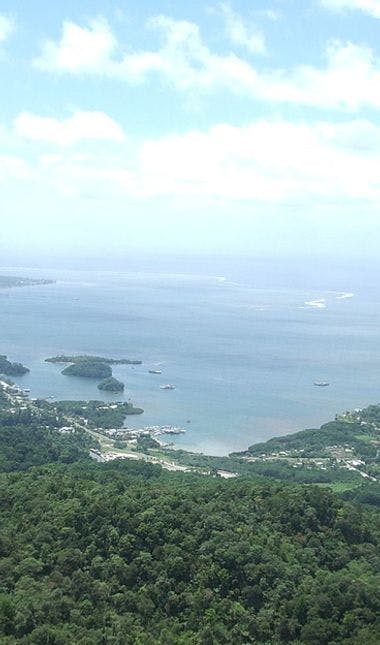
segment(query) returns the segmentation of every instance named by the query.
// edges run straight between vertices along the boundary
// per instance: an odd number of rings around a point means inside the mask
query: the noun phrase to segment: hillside
[[[319,429],[309,429],[271,439],[265,442],[252,445],[247,450],[237,453],[233,453],[231,457],[251,464],[255,472],[287,480],[296,479],[310,481],[313,473],[320,472],[321,482],[346,482],[358,476],[365,480],[375,482],[380,479],[380,405],[372,405],[363,409],[359,409],[336,416],[335,420],[322,425]]]
[[[260,643],[264,645],[286,643],[295,645],[378,644],[380,635],[379,563],[379,514],[365,505],[348,502],[322,487],[287,484],[243,476],[230,481],[193,474],[166,473],[160,466],[137,461],[115,461],[100,465],[89,460],[88,451],[96,442],[80,426],[63,426],[73,413],[71,403],[53,406],[41,402],[15,414],[2,390],[0,428],[0,447],[4,456],[0,464],[0,562],[1,580],[0,603],[0,641],[6,645],[17,643],[98,645],[112,643],[140,645]],[[80,401],[78,410],[87,407]]]

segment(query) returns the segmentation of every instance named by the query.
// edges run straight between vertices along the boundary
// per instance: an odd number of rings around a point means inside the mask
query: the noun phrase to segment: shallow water
[[[237,261],[208,258],[180,264],[156,262],[142,267],[126,265],[124,271],[81,271],[2,268],[0,273],[57,279],[56,284],[0,290],[0,352],[27,365],[32,372],[16,381],[35,397],[53,396],[62,399],[123,399],[99,391],[94,381],[61,375],[62,366],[45,363],[44,358],[60,353],[82,353],[142,359],[142,366],[114,366],[114,375],[126,383],[125,398],[144,408],[144,416],[128,419],[128,425],[174,424],[186,428],[186,434],[175,439],[176,445],[213,454],[225,454],[278,434],[319,425],[340,411],[379,401],[380,331],[379,323],[380,305],[377,268],[371,267],[309,267],[305,261],[274,266],[269,262]],[[312,384],[316,380],[327,380],[331,386],[319,389]],[[176,390],[164,391],[158,387],[165,382],[175,384]],[[163,375],[150,375],[148,369],[161,369]]]

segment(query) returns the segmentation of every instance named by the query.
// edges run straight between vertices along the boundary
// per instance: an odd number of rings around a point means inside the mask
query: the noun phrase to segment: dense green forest
[[[0,433],[0,472],[8,472],[16,470],[26,470],[31,467],[48,463],[71,463],[83,459],[88,459],[88,452],[91,447],[96,447],[96,443],[86,432],[75,431],[75,437],[70,433],[64,434],[55,429],[40,428],[32,425],[17,425],[15,426],[1,426]]]
[[[324,645],[335,643],[378,644],[379,580],[378,529],[374,513],[341,501],[329,491],[314,488],[259,484],[243,478],[230,483],[198,476],[163,474],[160,467],[138,463],[90,464],[82,462],[66,466],[45,466],[22,473],[5,474],[1,479],[1,560],[0,623],[3,643],[132,643],[141,644],[288,643]]]
[[[90,359],[84,360],[71,364],[62,371],[62,375],[91,378],[102,379],[108,378],[112,376],[112,371],[111,367],[107,364],[100,361],[94,361]]]
[[[60,414],[73,413],[73,402],[54,404],[55,416],[51,417],[52,404],[38,401],[34,411],[20,409],[18,417],[1,399],[3,416],[0,420],[0,639],[3,644],[146,645],[290,644],[297,645],[377,645],[380,635],[378,483],[369,482],[345,494],[345,500],[323,487],[281,483],[271,479],[242,476],[230,482],[210,476],[164,472],[160,466],[137,461],[116,461],[97,465],[87,456],[96,443],[84,430],[61,427]],[[98,402],[93,402],[94,414],[101,413]],[[89,405],[79,401],[78,410]],[[4,423],[14,417],[12,426]]]
[[[171,453],[193,465],[207,467],[210,476],[167,472],[157,465],[132,460],[94,464],[88,453],[99,444],[84,428],[121,426],[127,413],[141,411],[126,403],[108,405],[98,401],[27,402],[14,399],[13,388],[1,388],[0,400],[0,643],[63,644],[130,644],[245,645],[249,643],[311,645],[378,643],[380,637],[378,588],[380,583],[379,530],[380,485],[376,482],[363,482],[358,473],[335,472],[340,485],[354,476],[361,480],[339,497],[324,486],[298,485],[306,476],[285,462],[249,462],[239,457],[214,458],[175,451]],[[307,481],[330,484],[334,471],[311,470]],[[358,437],[358,419],[330,424],[335,437],[343,425]],[[236,470],[240,476],[231,482],[212,475],[220,468]],[[155,449],[158,443],[148,437],[140,439],[137,451]],[[366,411],[366,423],[377,424],[377,406]],[[322,444],[326,430],[322,427]]]

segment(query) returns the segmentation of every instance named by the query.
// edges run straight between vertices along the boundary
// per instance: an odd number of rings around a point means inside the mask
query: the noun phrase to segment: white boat
[[[162,385],[161,384],[160,389],[167,390],[174,390],[175,388],[175,386],[170,384],[164,384],[166,385]]]

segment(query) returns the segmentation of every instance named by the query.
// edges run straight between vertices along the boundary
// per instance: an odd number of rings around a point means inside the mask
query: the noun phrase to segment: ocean
[[[184,258],[148,258],[119,261],[112,270],[56,268],[1,267],[0,274],[55,279],[55,284],[0,290],[0,352],[30,367],[30,373],[16,380],[21,387],[30,389],[32,397],[54,397],[58,399],[76,399],[129,400],[146,410],[141,417],[128,417],[126,424],[136,426],[172,424],[185,428],[186,434],[174,438],[176,446],[215,455],[227,454],[268,438],[308,427],[317,427],[342,411],[380,401],[380,265],[366,262],[344,263],[305,259],[276,261],[247,258],[188,257]],[[72,354],[82,353],[143,360],[140,366],[114,366],[113,373],[126,384],[125,394],[111,395],[99,391],[94,381],[61,375],[62,366],[45,363],[44,358],[61,353]],[[319,388],[312,383],[320,380],[330,382],[329,387]],[[162,390],[159,386],[166,383],[175,385],[175,390]],[[162,375],[148,374],[149,369],[162,370]]]

